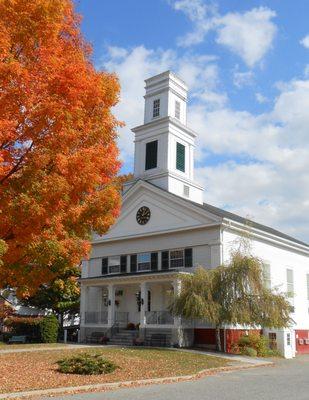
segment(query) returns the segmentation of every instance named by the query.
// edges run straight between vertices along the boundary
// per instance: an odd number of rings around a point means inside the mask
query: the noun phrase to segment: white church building
[[[121,215],[105,236],[93,235],[91,257],[83,262],[81,282],[81,341],[92,341],[105,335],[110,338],[110,343],[126,344],[141,343],[152,345],[184,346],[195,345],[214,345],[215,336],[213,327],[202,321],[185,321],[169,314],[168,305],[172,294],[180,290],[179,275],[193,272],[196,267],[214,268],[228,261],[235,240],[249,230],[253,253],[264,261],[268,284],[290,294],[290,299],[293,310],[292,317],[295,322],[288,330],[263,330],[285,357],[292,357],[298,353],[309,353],[309,248],[307,244],[269,227],[251,221],[249,229],[247,219],[205,203],[203,189],[194,179],[194,154],[196,134],[187,125],[187,85],[172,72],[167,71],[146,80],[144,124],[133,129],[135,138],[134,179],[124,185]],[[244,329],[228,326],[221,330],[225,350],[229,352],[232,343]]]

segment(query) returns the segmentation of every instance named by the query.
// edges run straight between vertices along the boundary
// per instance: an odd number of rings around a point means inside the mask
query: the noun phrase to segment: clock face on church
[[[150,209],[146,206],[141,206],[137,212],[136,217],[137,222],[141,225],[145,225],[150,219],[151,215],[151,213]]]

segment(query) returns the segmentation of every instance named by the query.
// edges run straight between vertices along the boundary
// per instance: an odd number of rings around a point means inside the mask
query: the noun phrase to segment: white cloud
[[[194,30],[179,38],[178,41],[178,45],[185,47],[188,47],[202,42],[205,36],[214,26],[213,16],[216,14],[216,8],[212,5],[207,5],[201,0],[178,0],[174,1],[170,0],[169,2],[176,11],[181,11],[191,20],[194,25]]]
[[[276,25],[271,21],[276,15],[276,13],[270,9],[265,7],[258,7],[244,13],[229,13],[216,19],[218,25],[216,42],[225,46],[230,50],[241,57],[249,67],[253,67],[254,65],[262,60],[271,47],[277,30]]]
[[[236,87],[241,88],[245,86],[249,86],[253,85],[254,81],[254,74],[252,71],[248,71],[242,72],[237,70],[239,69],[236,69],[233,74],[233,82]]]
[[[305,78],[309,78],[309,65],[308,63],[305,67],[304,72],[304,76]]]
[[[249,215],[260,222],[276,227],[298,237],[309,238],[309,226],[308,222],[309,208],[309,146],[308,137],[309,115],[309,80],[301,79],[277,84],[278,94],[271,111],[255,115],[249,112],[231,108],[227,94],[221,89],[220,74],[215,57],[190,54],[178,56],[176,52],[169,50],[151,50],[141,46],[132,49],[110,48],[106,58],[102,62],[102,66],[119,74],[122,89],[121,101],[114,111],[118,117],[126,122],[127,126],[121,130],[119,141],[123,159],[129,163],[133,155],[133,135],[129,129],[142,123],[143,111],[144,79],[150,76],[171,68],[186,81],[190,88],[190,100],[188,114],[188,124],[199,134],[196,156],[202,167],[196,169],[196,178],[205,184],[205,201],[220,207],[226,207],[245,216]],[[211,163],[207,163],[207,157],[214,157]],[[221,155],[225,161],[220,161]]]
[[[258,92],[258,93],[255,94],[255,99],[256,97],[257,102],[261,104],[266,103],[269,101],[267,97],[262,94]]]
[[[244,13],[232,12],[222,15],[219,14],[215,6],[206,4],[201,0],[170,0],[169,2],[175,10],[181,11],[189,18],[193,25],[193,30],[177,40],[180,46],[187,47],[203,42],[208,32],[212,30],[216,31],[216,42],[226,47],[232,52],[240,56],[247,65],[251,68],[261,61],[269,50],[270,50],[277,31],[277,27],[272,20],[277,14],[269,8],[265,7],[254,8]]]
[[[206,167],[197,169],[196,176],[204,183],[206,190],[205,201],[230,209],[245,216],[249,214],[256,220],[275,227],[308,241],[309,235],[308,219],[309,207],[309,147],[308,136],[309,116],[307,111],[309,106],[309,80],[293,80],[281,86],[281,91],[278,96],[271,112],[258,115],[226,108],[209,112],[199,105],[192,105],[189,114],[192,126],[199,134],[199,148],[230,158],[234,162],[223,162],[207,168],[207,158],[203,163]],[[199,152],[201,158],[204,152]]]
[[[303,38],[300,40],[300,44],[304,46],[305,48],[309,49],[309,34],[307,35]]]

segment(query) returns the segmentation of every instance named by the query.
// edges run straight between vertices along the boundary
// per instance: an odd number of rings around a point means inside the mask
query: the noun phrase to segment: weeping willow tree
[[[212,269],[198,268],[193,274],[181,275],[181,291],[172,301],[170,308],[171,312],[175,315],[190,319],[204,319],[216,327],[216,342],[217,350],[222,351],[220,335],[220,329],[226,325],[243,325],[251,327],[259,326],[273,328],[283,328],[289,326],[292,321],[290,317],[291,306],[286,296],[275,289],[266,288],[265,283],[262,262],[257,258],[249,254],[245,254],[238,250],[232,253],[229,264]]]

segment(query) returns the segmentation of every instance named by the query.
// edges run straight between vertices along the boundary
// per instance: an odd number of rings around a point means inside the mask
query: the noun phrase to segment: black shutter
[[[120,257],[120,263],[121,269],[121,273],[126,273],[127,271],[127,257],[128,256],[124,255]]]
[[[147,311],[149,311],[150,313],[151,309],[151,292],[152,291],[148,290],[147,297]]]
[[[102,266],[101,271],[102,275],[104,275],[108,274],[108,258],[106,257],[107,258],[103,258],[102,261]]]
[[[180,143],[177,142],[176,153],[176,169],[181,170],[179,171],[185,172],[185,146]]]
[[[151,270],[157,270],[158,268],[158,253],[151,253]]]
[[[162,259],[162,267],[161,265],[162,270],[168,270],[169,268],[169,251],[164,251],[161,253]]]
[[[137,255],[131,255],[130,258],[130,271],[132,272],[136,272],[137,270]]]
[[[185,251],[185,267],[192,267],[193,265],[192,248],[186,248]]]
[[[158,140],[146,143],[146,153],[145,166],[145,170],[147,170],[152,169],[157,167],[157,158],[158,144]]]

